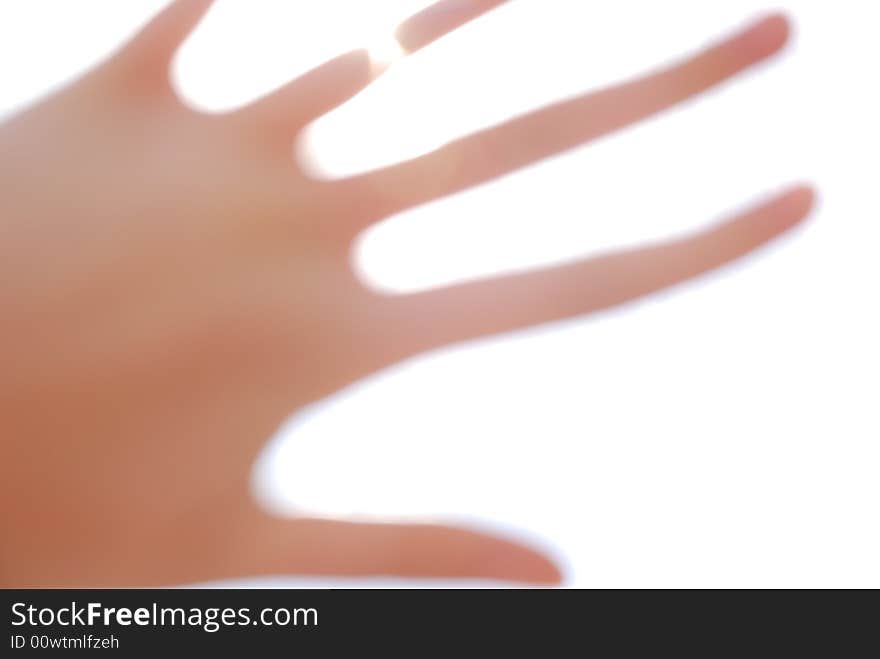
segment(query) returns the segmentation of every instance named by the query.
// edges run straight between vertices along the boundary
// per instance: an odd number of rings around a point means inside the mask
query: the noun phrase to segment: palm
[[[671,69],[608,91],[571,100],[464,139],[418,159],[341,181],[317,181],[304,174],[291,156],[294,139],[304,126],[370,83],[370,63],[362,52],[341,56],[250,107],[221,116],[198,115],[177,101],[168,83],[167,65],[176,47],[211,3],[206,0],[179,0],[113,59],[71,88],[14,121],[1,136],[8,149],[32,161],[59,163],[60,176],[35,182],[39,170],[24,167],[5,174],[11,189],[40,187],[42,194],[7,202],[6,217],[31,220],[11,225],[12,256],[4,267],[32,273],[27,264],[44,263],[32,276],[8,287],[9,308],[20,310],[8,330],[9,345],[38,343],[40,349],[9,356],[9,408],[15,410],[11,443],[24,458],[6,480],[3,501],[29,498],[30,508],[8,511],[9,527],[19,539],[9,559],[23,583],[152,584],[281,572],[474,576],[553,581],[557,572],[547,560],[525,548],[468,531],[434,526],[357,525],[318,520],[279,520],[264,514],[250,501],[249,468],[267,437],[288,413],[382,367],[433,347],[605,308],[676,283],[741,256],[796,223],[808,212],[810,192],[798,189],[703,234],[673,243],[526,274],[405,296],[383,296],[364,288],[349,266],[350,243],[366,226],[396,212],[476,184],[619,128],[706,89],[777,50],[785,40],[785,24],[778,18]],[[450,21],[448,14],[422,14],[405,25],[400,39],[413,50],[498,2],[489,2]],[[52,473],[52,488],[32,489]]]

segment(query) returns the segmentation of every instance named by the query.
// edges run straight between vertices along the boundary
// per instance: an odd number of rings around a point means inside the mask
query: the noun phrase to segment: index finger
[[[772,15],[741,32],[677,64],[640,78],[597,92],[563,101],[456,140],[422,156],[340,181],[340,185],[349,186],[350,194],[364,199],[369,210],[356,218],[353,230],[360,231],[365,225],[406,209],[475,186],[616,131],[687,100],[729,79],[777,52],[787,41],[790,26],[783,15]]]

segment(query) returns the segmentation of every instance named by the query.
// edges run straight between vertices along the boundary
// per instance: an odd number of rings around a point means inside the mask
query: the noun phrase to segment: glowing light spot
[[[384,34],[371,41],[368,50],[372,62],[374,74],[378,75],[383,72],[388,68],[396,61],[404,57],[406,53],[393,34]]]

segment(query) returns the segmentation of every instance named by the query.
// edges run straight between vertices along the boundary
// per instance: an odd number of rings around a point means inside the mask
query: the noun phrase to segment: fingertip
[[[783,48],[789,42],[792,32],[792,24],[790,19],[784,12],[773,12],[759,19],[753,23],[744,32],[742,36],[744,45],[753,52],[756,57],[764,57],[774,54]]]
[[[736,231],[744,231],[743,236],[747,236],[749,240],[758,245],[785,234],[801,225],[809,216],[816,202],[816,193],[814,188],[807,184],[796,184],[785,189],[753,207],[752,211],[734,221],[730,226],[737,227]]]
[[[530,584],[540,586],[557,586],[563,581],[563,575],[561,569],[551,558],[536,550],[521,545],[511,544],[503,541],[505,546],[497,551],[486,564],[483,571],[484,576],[488,578]]]
[[[777,10],[767,14],[759,21],[763,24],[768,36],[774,36],[777,42],[783,42],[791,35],[792,29],[792,21],[789,15],[783,11]]]
[[[330,65],[334,68],[333,75],[337,78],[334,88],[339,89],[352,89],[359,91],[369,85],[386,72],[398,57],[394,49],[383,41],[374,43],[367,47],[357,48],[347,52],[330,61]]]
[[[405,53],[412,53],[421,49],[457,28],[503,4],[507,0],[440,0],[408,18],[398,26],[394,33],[395,38]]]
[[[799,221],[807,218],[815,207],[818,199],[818,193],[815,187],[807,183],[801,183],[793,186],[786,192],[780,200],[786,214],[794,221]]]
[[[536,555],[536,559],[533,567],[532,578],[528,582],[536,585],[552,587],[561,585],[563,583],[565,576],[561,568],[552,560],[548,557],[540,555]]]
[[[330,68],[335,69],[335,74],[340,77],[345,77],[357,81],[362,81],[371,74],[372,60],[370,53],[367,48],[356,48],[340,55],[329,61],[326,65]]]
[[[493,580],[541,586],[558,586],[563,578],[562,572],[557,564],[547,553],[516,538],[508,538],[479,530],[453,527],[435,527],[434,546],[444,556],[437,563],[447,563],[441,571],[447,576]]]

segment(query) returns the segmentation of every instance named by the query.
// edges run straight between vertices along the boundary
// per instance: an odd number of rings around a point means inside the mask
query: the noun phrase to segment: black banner
[[[121,656],[160,652],[241,652],[278,650],[292,657],[307,649],[314,657],[402,650],[413,657],[441,649],[467,656],[477,640],[496,649],[532,650],[545,657],[551,648],[570,648],[576,656],[591,648],[626,656],[641,656],[646,648],[703,649],[708,657],[723,648],[762,654],[769,651],[787,653],[804,640],[815,650],[822,648],[822,636],[830,637],[835,656],[852,656],[840,650],[874,627],[878,608],[874,593],[794,593],[790,592],[469,590],[204,590],[9,590],[1,591],[7,633],[0,656],[10,656],[37,651],[106,650]],[[843,633],[833,634],[835,623],[843,623]]]

